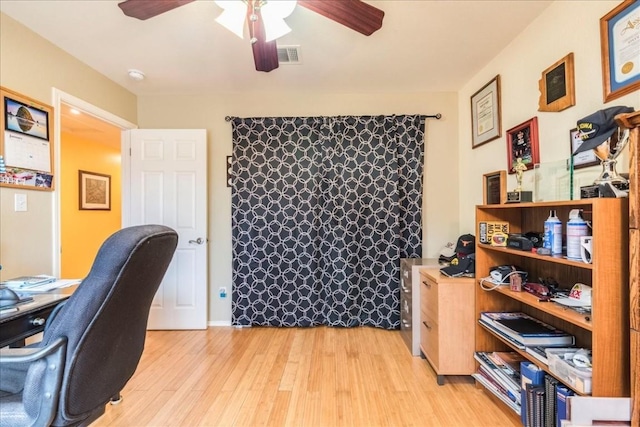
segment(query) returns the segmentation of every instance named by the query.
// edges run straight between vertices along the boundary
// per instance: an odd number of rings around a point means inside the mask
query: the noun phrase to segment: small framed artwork
[[[575,105],[574,57],[572,52],[545,70],[543,72],[539,84],[540,95],[538,111],[549,112],[558,112]]]
[[[111,210],[110,175],[106,175],[87,171],[79,170],[79,210]]]
[[[483,174],[483,202],[485,205],[496,204],[502,204],[506,202],[507,195],[506,186],[506,172],[503,170]]]
[[[607,102],[640,89],[640,45],[640,2],[636,0],[625,0],[607,14],[600,19],[601,56],[603,83],[603,101]]]
[[[526,166],[526,170],[533,169],[535,164],[539,162],[539,154],[538,131],[537,117],[534,117],[512,128],[507,131],[507,160],[508,158],[507,169],[510,174],[515,173],[515,166],[519,157],[522,161],[522,163]]]
[[[472,150],[484,144],[501,136],[501,109],[500,76],[498,75],[471,96],[472,143]]]
[[[573,168],[578,169],[596,165],[600,164],[599,160],[596,156],[594,150],[587,150],[572,156],[573,160]],[[579,147],[584,143],[580,137],[580,134],[577,128],[575,128],[570,130],[570,141],[571,155]]]

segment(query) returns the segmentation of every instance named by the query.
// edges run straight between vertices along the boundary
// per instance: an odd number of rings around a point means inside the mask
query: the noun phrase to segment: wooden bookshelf
[[[578,347],[591,348],[593,359],[592,395],[602,397],[624,397],[630,394],[629,327],[628,200],[599,198],[569,201],[492,205],[481,205],[476,207],[476,223],[487,221],[508,221],[510,233],[541,232],[551,209],[556,210],[565,232],[570,210],[582,209],[584,218],[592,223],[592,232],[594,243],[592,265],[559,257],[544,256],[504,247],[496,247],[478,243],[476,247],[476,281],[488,276],[492,266],[508,264],[516,265],[529,273],[528,281],[537,282],[539,278],[553,278],[564,288],[568,290],[577,282],[592,286],[592,313],[586,315],[551,302],[542,302],[530,293],[510,291],[508,287],[502,287],[492,291],[485,291],[476,285],[476,320],[482,311],[521,311],[574,335]],[[517,351],[553,376],[546,366],[529,354],[512,346],[478,323],[476,329],[476,351]]]

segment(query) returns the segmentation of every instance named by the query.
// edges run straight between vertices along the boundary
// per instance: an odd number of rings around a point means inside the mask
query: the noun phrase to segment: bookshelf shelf
[[[513,254],[522,257],[558,264],[566,265],[589,270],[593,269],[593,265],[584,263],[580,261],[573,261],[563,257],[547,256],[538,255],[532,252],[521,251],[503,247],[497,247],[484,244],[479,244],[486,250]]]
[[[515,265],[528,273],[528,281],[537,282],[539,278],[553,278],[564,288],[568,290],[577,282],[592,286],[592,314],[585,315],[552,302],[542,302],[531,293],[510,291],[508,287],[502,287],[492,291],[483,291],[477,283],[476,290],[476,321],[482,311],[521,311],[575,336],[577,346],[592,349],[592,395],[599,397],[619,397],[628,396],[630,392],[629,321],[629,304],[628,199],[613,199],[600,198],[569,201],[490,205],[480,205],[476,207],[476,223],[494,221],[508,221],[510,233],[541,232],[550,210],[555,208],[565,230],[571,209],[581,209],[586,220],[591,222],[594,245],[592,265],[559,257],[541,256],[534,253],[477,243],[476,249],[476,282],[488,276],[490,268],[497,265]],[[518,349],[478,323],[476,327],[476,351],[516,351],[553,376],[547,366],[525,351]]]
[[[506,295],[506,296],[536,309],[541,310],[560,319],[562,319],[588,331],[592,331],[593,327],[592,316],[587,314],[582,314],[576,311],[551,302],[545,302],[541,301],[535,296],[526,292],[513,292],[508,289],[508,287],[502,287],[495,290],[495,291]]]

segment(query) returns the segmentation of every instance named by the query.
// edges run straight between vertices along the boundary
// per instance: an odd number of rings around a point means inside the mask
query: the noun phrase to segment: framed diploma
[[[471,96],[472,141],[472,150],[484,144],[501,136],[501,117],[500,94],[500,76],[498,75]]]
[[[539,82],[540,97],[538,111],[551,112],[558,112],[575,105],[574,61],[573,52],[569,54],[555,63],[544,71]]]
[[[494,204],[501,204],[506,202],[506,172],[504,170],[483,174],[483,202],[485,205]]]
[[[607,102],[640,89],[640,2],[636,0],[626,0],[600,19],[600,29],[603,76],[603,101]]]
[[[592,166],[600,164],[599,160],[596,156],[594,150],[588,150],[577,154],[573,156],[573,168],[576,169]],[[577,128],[575,128],[570,130],[570,154],[572,153],[581,146],[583,142],[581,138],[580,139],[580,134]]]

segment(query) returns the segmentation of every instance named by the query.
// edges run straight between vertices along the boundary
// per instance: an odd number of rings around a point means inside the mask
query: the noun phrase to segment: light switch
[[[15,194],[14,205],[14,210],[17,212],[26,212],[27,210],[27,195],[25,194]]]

